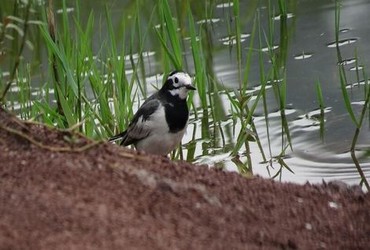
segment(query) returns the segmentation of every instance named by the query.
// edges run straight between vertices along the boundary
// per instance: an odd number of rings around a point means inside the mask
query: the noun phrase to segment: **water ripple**
[[[329,48],[336,48],[337,44],[338,44],[339,47],[342,46],[348,45],[353,43],[357,42],[358,38],[349,38],[347,39],[339,40],[338,43],[335,41],[328,43],[327,46]]]

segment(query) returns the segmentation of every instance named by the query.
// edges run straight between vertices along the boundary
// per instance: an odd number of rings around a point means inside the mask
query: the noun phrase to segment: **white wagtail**
[[[189,117],[189,113],[186,101],[189,90],[193,90],[197,89],[192,84],[191,78],[187,73],[180,71],[173,71],[168,75],[162,88],[147,99],[138,110],[135,114],[127,129],[123,132],[110,138],[109,141],[113,141],[122,140],[121,145],[126,146],[133,144],[137,150],[141,150],[150,153],[160,155],[167,155],[178,146],[181,141],[186,129]]]

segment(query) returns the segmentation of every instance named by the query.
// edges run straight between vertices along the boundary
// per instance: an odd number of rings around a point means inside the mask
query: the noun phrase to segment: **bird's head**
[[[172,95],[172,96],[180,98],[181,100],[185,100],[187,97],[189,90],[196,90],[196,89],[192,84],[192,80],[190,76],[186,73],[181,71],[172,71],[167,77],[165,83],[162,88],[161,91],[166,91]]]

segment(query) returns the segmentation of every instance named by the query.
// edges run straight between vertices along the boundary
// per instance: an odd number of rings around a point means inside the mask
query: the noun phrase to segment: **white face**
[[[167,78],[172,80],[174,88],[168,91],[174,96],[179,96],[180,99],[186,99],[189,91],[190,90],[195,88],[192,85],[192,80],[190,76],[187,73],[183,72],[178,72]]]

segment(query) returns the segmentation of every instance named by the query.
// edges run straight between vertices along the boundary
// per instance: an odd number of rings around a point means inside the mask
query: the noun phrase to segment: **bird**
[[[148,98],[144,102],[135,113],[126,130],[110,138],[109,141],[112,142],[122,140],[120,145],[125,146],[133,144],[137,150],[152,154],[166,156],[180,144],[187,127],[189,116],[189,112],[186,100],[189,92],[197,89],[192,84],[192,79],[187,72],[176,70],[168,74],[162,87]]]

